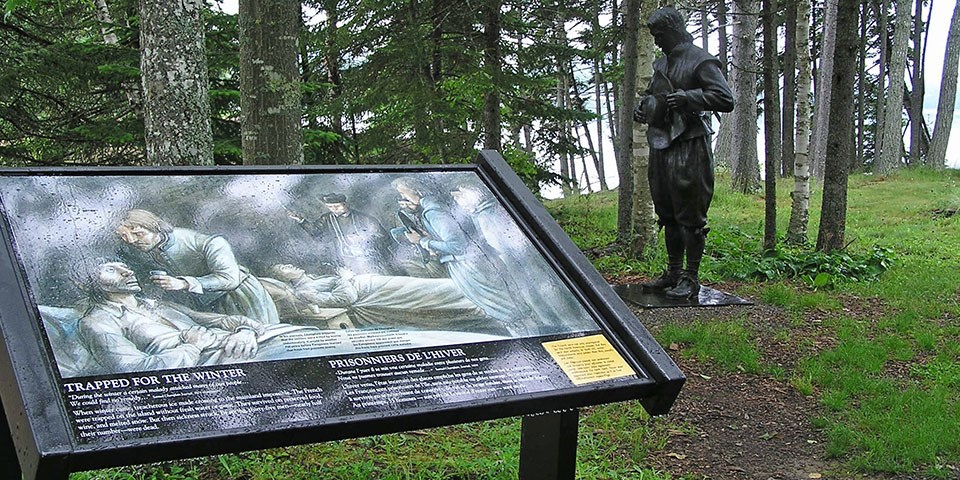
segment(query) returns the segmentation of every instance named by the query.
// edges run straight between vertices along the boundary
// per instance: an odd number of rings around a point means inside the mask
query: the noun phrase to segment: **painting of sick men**
[[[366,172],[288,174],[0,176],[3,211],[58,367],[63,378],[244,362],[277,360],[410,347],[447,345],[599,331],[597,323],[478,175],[468,171],[431,171],[410,173]]]

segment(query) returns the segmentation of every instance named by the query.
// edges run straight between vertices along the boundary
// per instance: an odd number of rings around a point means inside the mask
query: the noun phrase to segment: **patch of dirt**
[[[776,480],[852,478],[841,465],[825,457],[825,434],[813,427],[812,420],[819,415],[820,407],[815,399],[800,394],[785,381],[763,374],[723,373],[708,363],[683,356],[683,345],[674,345],[670,353],[688,379],[669,415],[654,420],[668,423],[671,436],[665,448],[649,457],[650,466],[678,477],[686,475],[699,479],[742,479]],[[790,373],[801,357],[835,344],[834,339],[827,338],[817,318],[791,319],[791,315],[780,308],[758,304],[750,306],[651,309],[633,308],[638,317],[654,334],[665,324],[737,320],[756,332],[755,343],[760,348],[763,365],[778,365]],[[738,284],[720,284],[711,287],[736,294]],[[617,283],[635,283],[635,279],[621,279]]]

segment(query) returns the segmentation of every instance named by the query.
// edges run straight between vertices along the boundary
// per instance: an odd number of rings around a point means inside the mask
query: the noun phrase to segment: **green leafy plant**
[[[714,268],[721,276],[738,280],[754,280],[801,279],[814,288],[833,288],[844,282],[873,281],[894,264],[894,251],[887,247],[875,246],[866,254],[853,253],[838,251],[829,253],[785,247],[763,254],[750,254],[746,235],[732,239],[729,233],[710,243],[709,255],[718,260]]]

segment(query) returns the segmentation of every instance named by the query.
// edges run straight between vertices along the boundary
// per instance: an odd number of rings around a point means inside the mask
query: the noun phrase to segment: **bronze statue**
[[[687,32],[685,18],[673,7],[664,7],[653,13],[647,23],[655,43],[665,54],[653,62],[654,76],[634,111],[634,121],[648,124],[647,136],[650,146],[648,180],[659,224],[665,232],[665,241],[668,257],[668,268],[660,277],[643,284],[644,288],[664,291],[666,296],[673,298],[696,298],[700,289],[698,272],[708,230],[706,214],[713,196],[714,180],[710,122],[706,112],[731,112],[734,106],[734,100],[718,59],[692,43],[692,36]]]

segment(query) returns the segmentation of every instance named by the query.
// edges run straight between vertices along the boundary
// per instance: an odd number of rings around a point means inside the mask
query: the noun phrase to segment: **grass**
[[[833,340],[820,347],[791,335],[789,329],[773,332],[777,341],[795,340],[806,354],[790,371],[778,371],[766,362],[756,343],[757,333],[742,321],[692,322],[664,326],[658,334],[661,344],[682,344],[681,352],[722,371],[779,377],[802,394],[816,398],[821,408],[810,414],[827,438],[826,452],[855,474],[871,475],[879,472],[921,478],[955,478],[960,464],[960,260],[960,215],[949,216],[939,213],[960,207],[960,171],[906,170],[890,177],[856,175],[850,178],[846,234],[853,263],[870,255],[876,247],[890,249],[895,260],[889,269],[872,281],[841,279],[817,287],[803,278],[760,281],[747,278],[742,288],[763,303],[780,307],[790,318],[790,329],[814,328],[810,318],[817,318],[817,335]],[[74,474],[72,480],[104,479],[169,480],[194,479],[432,479],[459,480],[516,478],[519,452],[519,419],[506,419],[458,426],[274,450]],[[695,430],[695,426],[670,424],[670,418],[650,420],[636,401],[582,410],[578,454],[578,479],[686,480],[682,478],[642,468],[651,452],[663,451],[672,429]],[[731,262],[761,261],[763,198],[731,192],[721,174],[711,214],[711,231],[702,276],[709,281],[729,278]],[[595,266],[607,275],[660,272],[665,261],[661,252],[646,260],[629,259],[608,246],[615,240],[616,195],[611,192],[550,202],[548,207],[581,249],[596,251]],[[778,232],[785,232],[789,216],[791,181],[778,186]],[[816,238],[820,189],[815,186],[809,226],[811,241]],[[845,308],[860,304],[859,312]]]
[[[750,337],[752,332],[740,322],[703,322],[697,321],[689,325],[669,324],[662,328],[658,336],[658,341],[665,345],[678,344],[682,355],[709,362],[724,372],[760,373],[765,371],[760,361],[760,354]]]
[[[433,429],[426,431],[369,437],[320,444],[268,450],[151,465],[118,468],[72,474],[70,480],[185,480],[189,479],[262,480],[410,479],[423,480],[516,479],[519,465],[520,420],[507,419]],[[641,467],[650,451],[664,448],[668,437],[667,424],[651,421],[639,405],[633,402],[592,407],[582,410],[578,446],[578,479],[684,480],[677,477]]]
[[[892,266],[875,280],[855,282],[840,278],[813,289],[812,277],[752,283],[744,288],[765,303],[782,307],[797,328],[803,328],[811,316],[824,319],[822,328],[837,346],[812,352],[792,371],[783,373],[800,394],[816,396],[824,408],[818,423],[828,437],[828,452],[859,473],[905,473],[933,478],[954,478],[960,462],[960,379],[960,328],[955,320],[960,316],[960,221],[955,213],[960,203],[960,173],[953,171],[906,170],[889,177],[857,175],[850,178],[846,235],[849,245],[845,253],[859,261],[878,249],[894,252]],[[735,275],[738,270],[752,273],[765,262],[761,254],[763,198],[730,191],[721,175],[711,214],[711,231],[701,276],[709,281]],[[669,326],[660,332],[660,343],[683,342],[682,354],[710,362],[719,370],[742,368],[753,360],[752,334],[740,325],[696,323]],[[657,272],[664,262],[660,255],[646,261],[601,258],[596,264],[608,274]],[[778,232],[784,232],[789,218],[791,181],[778,185]],[[809,225],[810,241],[814,241],[819,218],[820,189],[815,188]],[[864,310],[858,318],[844,312],[844,301],[862,304]],[[765,373],[761,356],[755,373]],[[567,215],[575,222],[586,221],[580,215]]]

